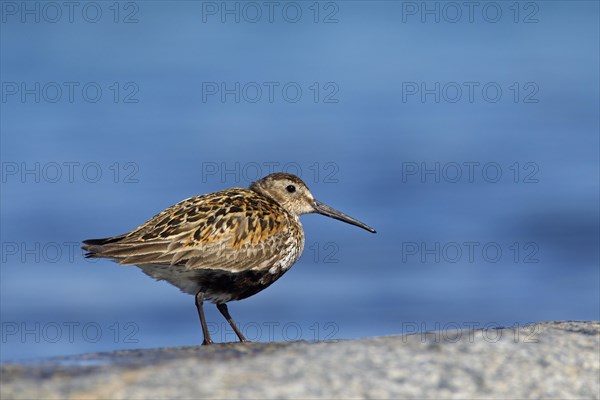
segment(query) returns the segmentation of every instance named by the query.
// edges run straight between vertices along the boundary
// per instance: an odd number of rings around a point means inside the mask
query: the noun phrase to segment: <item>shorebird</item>
[[[295,175],[283,173],[273,173],[251,184],[249,188],[233,188],[209,194],[188,198],[166,209],[129,233],[109,238],[84,240],[82,249],[87,251],[85,256],[89,258],[110,258],[122,265],[137,265],[148,275],[158,280],[164,280],[179,288],[182,292],[194,295],[203,334],[203,344],[212,344],[203,309],[203,301],[213,302],[235,332],[241,343],[247,341],[230,316],[227,305],[230,301],[244,299],[257,293],[269,286],[284,274],[300,257],[304,246],[304,234],[299,215],[311,213],[318,213],[362,228],[376,234],[374,229],[359,221],[334,209],[315,199],[304,182]]]

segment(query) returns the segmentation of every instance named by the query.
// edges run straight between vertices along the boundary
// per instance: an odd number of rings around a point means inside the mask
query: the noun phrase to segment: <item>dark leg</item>
[[[225,318],[227,321],[231,326],[241,342],[248,342],[248,341],[234,323],[228,311],[227,305],[225,303],[216,304],[218,309]]]
[[[195,297],[195,302],[198,312],[200,320],[203,333],[203,341],[202,345],[214,344],[212,340],[209,333],[203,309],[203,303],[204,295],[202,292],[198,292]]]

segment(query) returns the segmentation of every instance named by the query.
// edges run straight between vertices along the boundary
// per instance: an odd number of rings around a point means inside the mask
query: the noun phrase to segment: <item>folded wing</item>
[[[293,245],[296,240],[301,240],[302,230],[289,229],[291,225],[300,223],[273,200],[260,196],[248,189],[235,188],[219,192],[190,198],[168,208],[128,234],[109,238],[86,240],[82,248],[87,251],[86,257],[101,258],[111,258],[123,265],[184,265],[189,269],[219,269],[226,268],[234,272],[273,265],[281,255],[282,248]]]

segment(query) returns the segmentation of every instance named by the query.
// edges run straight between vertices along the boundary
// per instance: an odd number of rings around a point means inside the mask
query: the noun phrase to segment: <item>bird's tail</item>
[[[107,258],[112,259],[122,265],[159,264],[169,264],[173,262],[173,254],[169,252],[169,241],[153,241],[141,242],[131,237],[127,234],[118,236],[99,239],[91,239],[83,241],[84,245],[82,249],[88,252],[84,256],[87,258]]]
[[[113,244],[117,244],[124,239],[126,235],[121,235],[119,236],[96,239],[92,239],[84,240],[81,249],[86,251],[83,257],[90,258],[94,258],[113,257],[113,256],[105,253],[109,252],[114,248]]]

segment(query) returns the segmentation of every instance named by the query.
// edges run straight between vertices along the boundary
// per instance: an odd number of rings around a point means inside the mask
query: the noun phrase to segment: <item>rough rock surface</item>
[[[0,398],[76,398],[80,399],[137,398],[391,398],[562,398],[600,398],[600,322],[545,322],[517,329],[509,328],[406,335],[331,342],[256,343],[125,351],[49,359],[25,363],[1,365]]]

